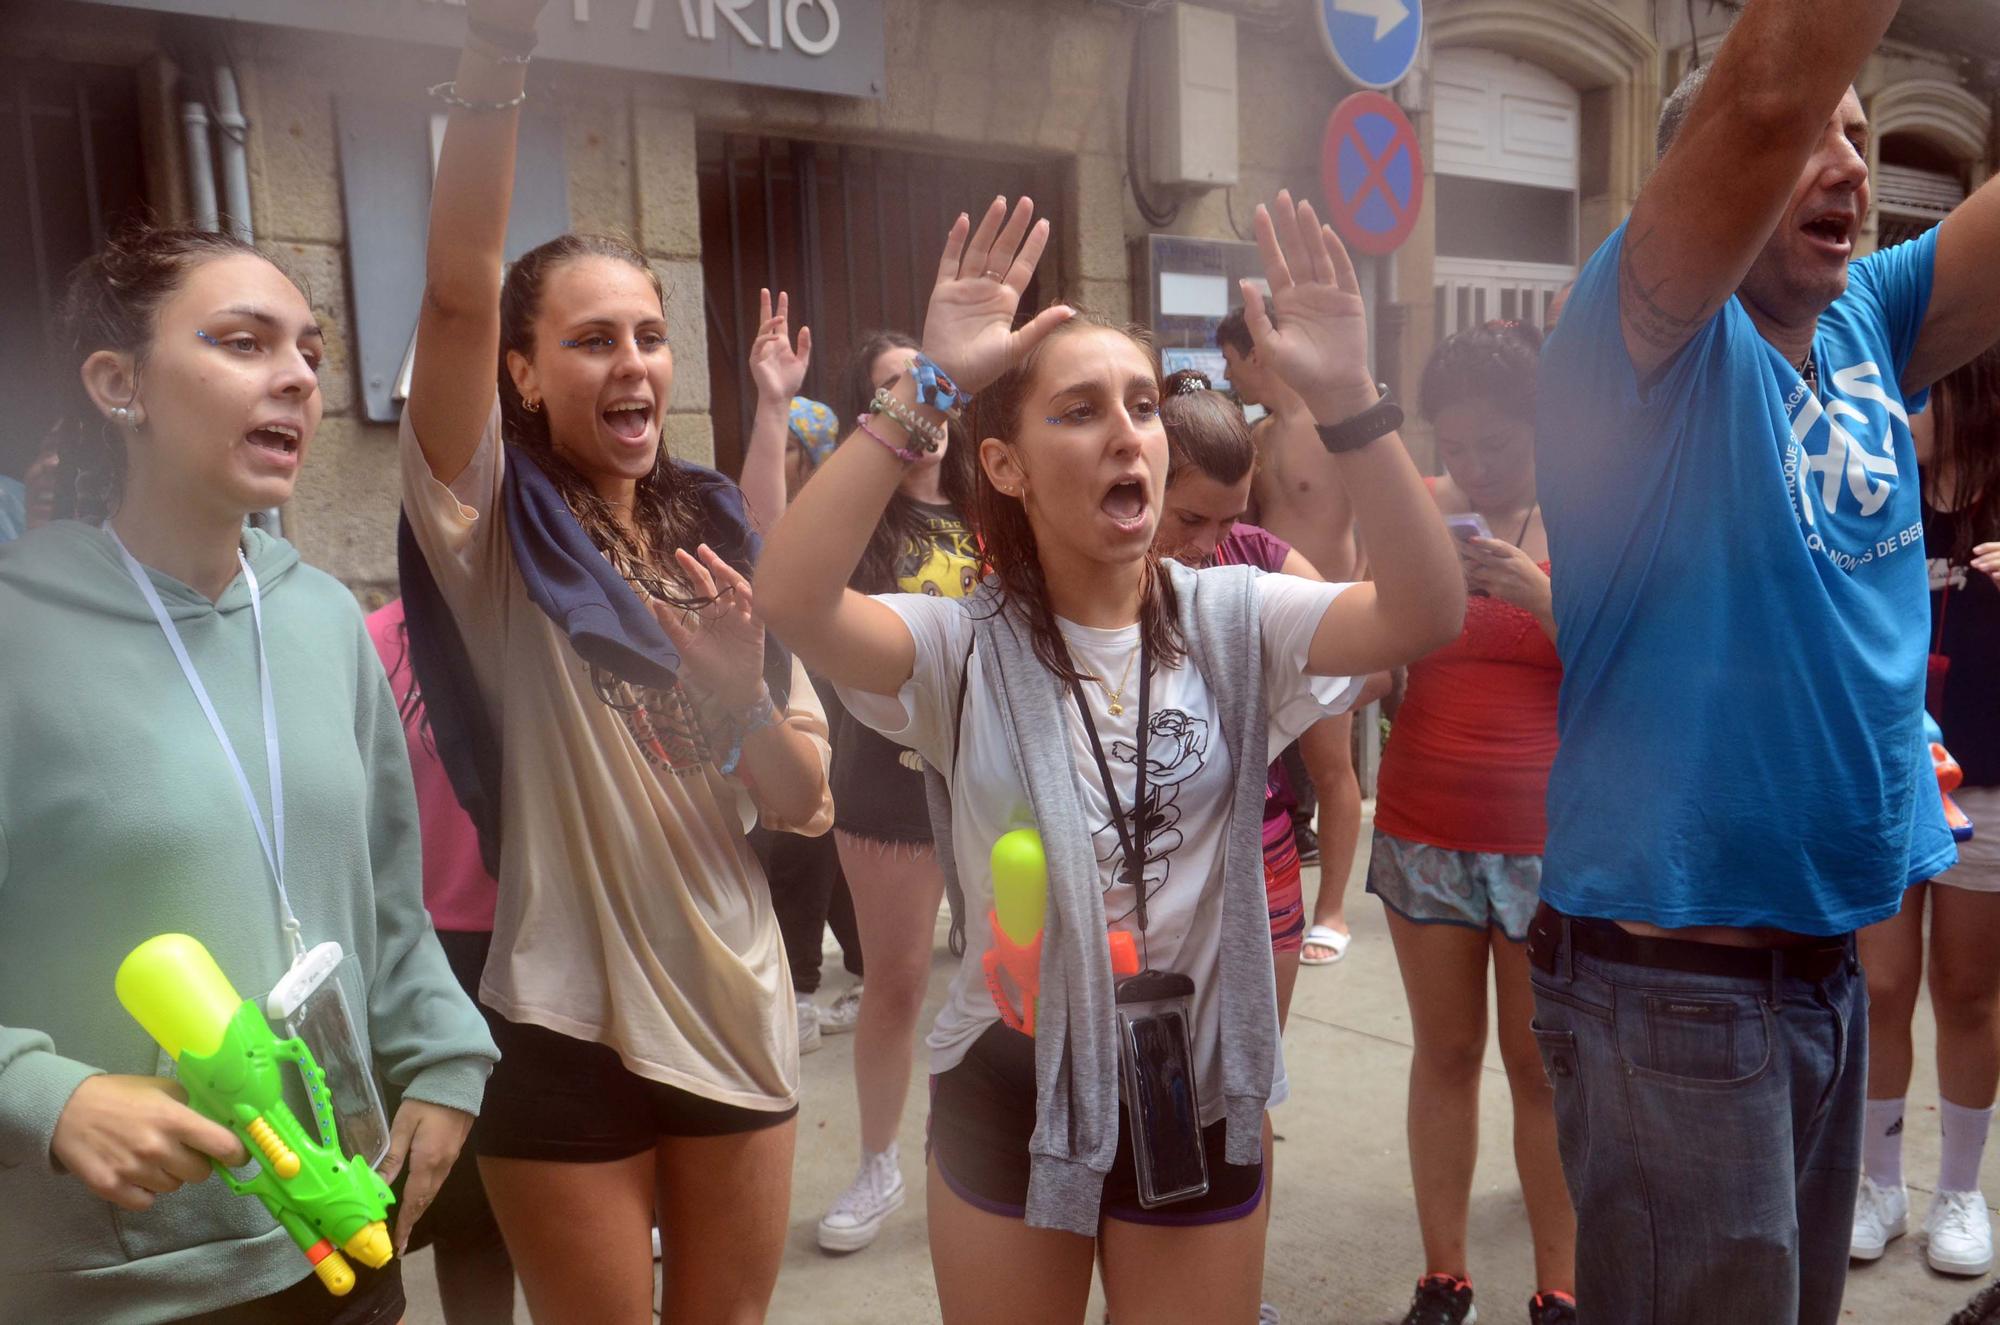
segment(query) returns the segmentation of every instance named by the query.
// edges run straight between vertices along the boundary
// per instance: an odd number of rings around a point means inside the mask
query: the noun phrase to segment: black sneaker
[[[1321,852],[1318,838],[1315,830],[1306,823],[1295,824],[1294,830],[1296,849],[1302,866],[1318,866],[1321,861]]]
[[[1577,1325],[1578,1317],[1575,1301],[1569,1294],[1551,1291],[1536,1294],[1529,1303],[1528,1312],[1530,1325]]]
[[[1412,1303],[1401,1325],[1472,1325],[1478,1318],[1473,1302],[1473,1291],[1469,1281],[1445,1274],[1429,1274],[1419,1281]]]
[[[1995,1325],[2000,1322],[2000,1282],[1988,1286],[1951,1317],[1947,1325]]]

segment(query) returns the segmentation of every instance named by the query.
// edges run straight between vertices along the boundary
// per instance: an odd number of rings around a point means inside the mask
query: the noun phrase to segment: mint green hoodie
[[[201,939],[245,998],[261,998],[288,968],[275,888],[235,781],[163,634],[104,530],[63,520],[0,548],[0,1014],[0,1321],[141,1325],[214,1309],[282,1290],[310,1273],[305,1259],[259,1203],[210,1180],[178,1190],[137,1215],[106,1203],[56,1166],[49,1151],[56,1122],[72,1093],[89,1074],[161,1074],[161,1052],[116,1000],[112,980],[122,957],[148,937],[177,930]],[[422,906],[417,812],[398,710],[351,594],[282,541],[251,530],[244,545],[262,589],[266,642],[279,722],[286,817],[285,882],[308,946],[333,939],[358,958],[362,988],[347,990],[392,1109],[400,1096],[476,1113],[496,1051],[478,1011],[454,980]],[[270,812],[250,593],[240,575],[215,604],[169,576],[151,577],[219,711],[268,823]]]

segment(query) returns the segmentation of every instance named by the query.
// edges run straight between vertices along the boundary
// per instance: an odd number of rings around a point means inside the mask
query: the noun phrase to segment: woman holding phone
[[[1455,335],[1435,349],[1422,379],[1420,406],[1433,426],[1446,475],[1434,481],[1433,496],[1457,542],[1470,596],[1459,638],[1415,663],[1383,757],[1367,889],[1383,900],[1410,1008],[1414,1041],[1408,1120],[1412,1172],[1426,1261],[1406,1325],[1460,1325],[1474,1306],[1466,1250],[1468,1213],[1477,1148],[1478,1098],[1486,1044],[1488,969],[1497,995],[1500,1045],[1514,1104],[1514,1149],[1534,1242],[1537,1292],[1528,1309],[1534,1325],[1574,1322],[1574,1223],[1557,1152],[1552,1095],[1531,1029],[1532,1006],[1523,940],[1537,902],[1545,824],[1543,801],[1555,748],[1559,662],[1554,649],[1547,538],[1536,497],[1534,427],[1540,332],[1519,323],[1494,323]]]

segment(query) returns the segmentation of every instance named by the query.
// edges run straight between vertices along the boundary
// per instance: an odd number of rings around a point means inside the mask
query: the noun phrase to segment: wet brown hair
[[[1951,470],[1949,489],[1932,488],[1928,494],[1936,506],[1952,512],[1953,544],[1948,548],[1929,548],[1926,555],[1947,557],[1954,566],[1968,563],[1975,545],[2000,538],[2000,345],[1996,345],[1941,380],[1932,390],[1932,409],[1935,413],[1935,456]]]
[[[1440,412],[1457,405],[1486,401],[1513,421],[1533,424],[1536,418],[1537,388],[1543,333],[1531,324],[1511,321],[1493,321],[1452,335],[1436,347],[1425,365],[1419,392],[1420,410],[1426,419],[1434,421]]]
[[[63,375],[63,413],[57,428],[60,471],[57,487],[57,513],[97,522],[109,517],[122,495],[127,460],[122,438],[82,385],[80,366],[93,354],[103,350],[128,353],[142,368],[155,335],[158,312],[201,264],[218,259],[246,255],[272,260],[250,244],[222,232],[140,225],[119,231],[71,273],[56,323],[55,350]]]
[[[1091,679],[1072,665],[1051,607],[1034,533],[1021,500],[996,489],[982,464],[977,464],[973,508],[981,544],[982,572],[999,580],[1004,601],[1017,607],[1029,626],[1037,659],[1064,681]],[[1079,310],[1024,356],[1021,362],[976,396],[967,420],[972,438],[1012,441],[1018,434],[1023,409],[1041,359],[1060,338],[1090,329],[1112,330],[1124,336],[1144,352],[1157,377],[1159,370],[1158,352],[1148,330],[1138,325],[1114,321]],[[1142,595],[1140,623],[1144,645],[1163,665],[1174,666],[1187,652],[1179,627],[1177,599],[1169,576],[1161,570],[1158,555],[1148,551]]]
[[[535,352],[534,329],[550,274],[566,263],[596,256],[627,264],[645,274],[664,308],[664,287],[642,253],[628,243],[611,236],[567,233],[529,250],[512,264],[502,286],[498,384],[504,438],[528,451],[550,477],[593,542],[619,572],[642,593],[683,607],[706,601],[689,595],[672,568],[675,548],[695,549],[705,538],[701,508],[688,484],[679,483],[662,437],[653,470],[636,484],[634,521],[640,533],[637,538],[621,524],[589,479],[555,448],[545,410],[527,411],[506,363],[510,350],[532,360]]]
[[[1159,411],[1169,442],[1168,485],[1190,468],[1221,484],[1232,486],[1254,470],[1257,457],[1251,429],[1241,410],[1213,388],[1207,375],[1197,370],[1183,369],[1169,375],[1163,384]]]

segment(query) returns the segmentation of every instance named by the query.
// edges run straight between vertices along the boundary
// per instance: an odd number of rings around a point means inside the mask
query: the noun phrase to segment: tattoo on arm
[[[1671,282],[1671,276],[1663,275],[1648,285],[1637,269],[1638,261],[1655,236],[1654,230],[1649,228],[1636,235],[1628,234],[1621,249],[1619,266],[1620,306],[1624,323],[1640,340],[1663,351],[1677,350],[1718,311],[1720,302],[1702,305],[1690,314],[1661,303],[1662,293]]]

